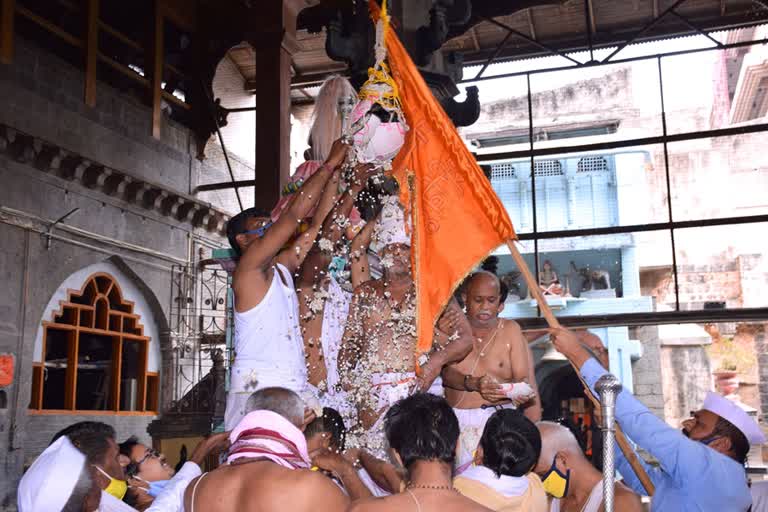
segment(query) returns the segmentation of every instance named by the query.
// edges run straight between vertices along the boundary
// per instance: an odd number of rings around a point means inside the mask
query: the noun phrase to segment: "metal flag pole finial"
[[[613,375],[609,373],[601,377],[595,385],[595,389],[599,393],[602,418],[603,446],[603,496],[605,507],[605,512],[614,512],[614,501],[615,451],[614,453],[616,431],[615,410],[616,399],[622,388],[621,382]]]

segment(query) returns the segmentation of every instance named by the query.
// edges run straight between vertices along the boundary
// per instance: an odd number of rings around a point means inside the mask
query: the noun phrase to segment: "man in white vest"
[[[227,233],[231,246],[240,256],[233,276],[235,337],[234,342],[235,357],[231,372],[231,383],[227,398],[225,417],[225,429],[230,430],[243,418],[246,400],[255,391],[266,387],[279,386],[295,391],[306,400],[311,391],[308,385],[303,340],[299,324],[298,302],[293,280],[293,276],[305,258],[335,200],[339,176],[337,170],[344,161],[348,147],[340,141],[336,140],[325,163],[304,184],[277,220],[273,222],[269,214],[255,209],[245,210],[231,219],[227,227]],[[309,228],[288,245],[295,235],[299,223],[315,206],[317,209]]]

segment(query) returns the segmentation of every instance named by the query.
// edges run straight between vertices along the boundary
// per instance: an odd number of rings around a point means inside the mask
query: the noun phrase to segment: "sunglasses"
[[[256,229],[242,232],[242,234],[246,234],[250,235],[253,234],[258,236],[259,237],[263,237],[266,230],[274,223],[271,221],[269,221],[262,226]]]

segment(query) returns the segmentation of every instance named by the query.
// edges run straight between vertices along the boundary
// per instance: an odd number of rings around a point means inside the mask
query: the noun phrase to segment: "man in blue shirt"
[[[744,467],[744,463],[751,444],[765,443],[765,437],[757,424],[735,403],[714,393],[708,394],[703,407],[684,422],[682,432],[669,426],[652,413],[628,391],[621,391],[616,400],[616,418],[625,434],[659,461],[660,467],[653,468],[641,461],[655,487],[651,511],[747,511],[752,503]],[[560,328],[550,330],[555,348],[567,357],[580,371],[581,375],[596,395],[594,386],[598,379],[607,372],[579,341],[579,337],[569,330]],[[638,493],[645,494],[643,487],[622,452],[616,448],[616,468],[624,478],[624,482]]]

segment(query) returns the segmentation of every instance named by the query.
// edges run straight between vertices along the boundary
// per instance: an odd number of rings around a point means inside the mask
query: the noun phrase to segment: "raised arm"
[[[351,501],[372,497],[371,493],[360,478],[356,469],[352,463],[339,453],[328,449],[313,456],[312,460],[313,464],[323,470],[331,472],[335,477],[341,481]]]
[[[365,187],[368,181],[377,172],[373,164],[360,164],[355,167],[354,171],[347,184],[347,189],[342,196],[340,201],[336,203],[331,213],[326,219],[322,229],[322,236],[330,241],[335,245],[341,241],[344,234],[348,219],[353,208],[358,195]]]
[[[708,447],[701,443],[688,439],[678,430],[671,427],[655,415],[629,392],[624,390],[617,397],[615,411],[616,419],[625,434],[641,447],[653,455],[659,462],[664,471],[681,484],[696,477],[706,470],[705,465],[711,461]],[[581,375],[597,397],[595,386],[597,380],[607,372],[579,341],[578,336],[572,332],[565,329],[556,329],[552,331],[555,348],[571,360],[580,370]],[[689,461],[698,461],[694,465]],[[653,480],[653,472],[649,475]]]
[[[310,240],[314,243],[301,265],[301,271],[299,279],[300,286],[308,286],[319,283],[331,262],[333,253],[328,247],[321,247],[321,241],[325,245],[326,239],[336,250],[345,232],[345,227],[354,204],[355,198],[364,187],[368,179],[374,170],[372,164],[361,164],[356,167],[346,192],[339,197],[337,193],[339,180],[329,180],[320,206],[310,229],[305,233],[306,237],[301,241],[302,245],[298,250],[294,247],[293,253],[299,255],[306,249],[306,245]],[[327,197],[332,197],[331,208],[326,208],[325,201]],[[289,250],[286,257],[291,255]],[[321,222],[316,224],[315,219]]]
[[[369,260],[367,252],[371,242],[373,233],[375,226],[378,221],[378,217],[368,222],[356,236],[352,241],[350,248],[351,274],[352,283],[355,288],[371,279]]]
[[[318,202],[322,192],[334,171],[344,160],[348,147],[340,141],[336,141],[332,147],[330,156],[324,165],[311,177],[307,181],[297,193],[290,206],[282,213],[280,217],[266,232],[262,238],[251,243],[246,249],[240,259],[236,273],[247,272],[253,270],[263,270],[269,266],[275,257],[290,239],[294,233],[299,221],[305,217]]]
[[[433,342],[434,349],[428,361],[421,369],[421,374],[419,378],[419,390],[426,391],[441,373],[444,366],[458,362],[464,359],[472,351],[472,330],[466,316],[461,310],[456,300],[452,298],[438,323],[438,335]],[[441,342],[440,332],[452,331],[447,343]],[[443,322],[444,326],[439,325]]]
[[[365,285],[355,289],[349,308],[349,311],[340,349],[338,356],[338,366],[341,384],[344,389],[350,389],[353,379],[349,379],[353,374],[356,363],[364,349],[364,328],[361,309],[366,300],[366,296],[369,292],[369,286]]]
[[[401,492],[405,481],[405,477],[404,473],[391,463],[379,459],[364,450],[357,451],[357,459],[362,467],[376,484],[383,489],[393,494]]]
[[[315,243],[318,234],[325,220],[339,196],[338,191],[338,185],[340,177],[340,171],[336,170],[327,182],[321,194],[317,209],[313,217],[307,230],[299,235],[289,246],[282,249],[277,257],[277,261],[283,265],[292,273],[299,269]]]

